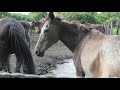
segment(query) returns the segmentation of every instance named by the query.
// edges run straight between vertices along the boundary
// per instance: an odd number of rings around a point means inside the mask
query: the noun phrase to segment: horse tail
[[[17,58],[23,58],[23,62],[27,70],[27,72],[25,73],[34,74],[35,72],[35,68],[32,55],[30,50],[27,44],[24,39],[20,33],[20,31],[16,25],[12,24],[11,26],[10,24],[9,33],[9,39],[10,47],[12,50],[12,52],[14,52]]]

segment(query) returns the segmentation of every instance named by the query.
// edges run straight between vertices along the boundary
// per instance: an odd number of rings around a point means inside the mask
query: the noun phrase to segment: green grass
[[[113,28],[112,33],[115,34],[117,33],[117,28]],[[119,29],[119,33],[120,35],[120,31]]]

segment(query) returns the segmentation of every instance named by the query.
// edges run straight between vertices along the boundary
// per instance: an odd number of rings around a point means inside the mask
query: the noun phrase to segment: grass
[[[117,33],[117,27],[115,27],[114,29],[113,27],[112,33],[115,34]],[[120,28],[119,30],[119,35],[120,33]]]

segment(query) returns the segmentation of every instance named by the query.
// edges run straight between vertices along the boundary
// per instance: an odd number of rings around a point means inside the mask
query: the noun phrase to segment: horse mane
[[[65,22],[65,21],[62,21],[62,19],[60,19],[59,17],[55,17],[56,23],[59,23],[60,25],[67,29],[66,30],[69,30],[70,32],[79,33],[79,32],[85,32],[86,33],[90,32],[91,30],[89,28],[87,28],[87,26],[85,26],[85,25],[77,22],[77,23],[74,22],[73,24],[72,22]],[[68,28],[69,28],[69,29]],[[71,28],[71,29],[70,29]]]

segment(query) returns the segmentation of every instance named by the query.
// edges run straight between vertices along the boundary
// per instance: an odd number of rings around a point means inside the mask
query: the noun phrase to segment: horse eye
[[[44,30],[44,32],[49,32],[49,29],[45,29],[47,30]]]
[[[49,25],[45,26],[48,27],[48,26]]]

